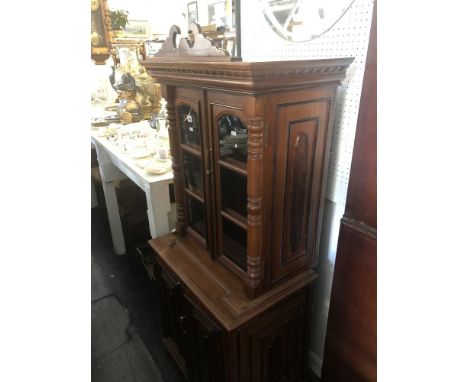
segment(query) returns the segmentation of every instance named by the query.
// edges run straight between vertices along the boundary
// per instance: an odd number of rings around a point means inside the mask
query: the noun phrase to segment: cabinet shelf
[[[187,188],[185,188],[185,192],[197,200],[201,203],[204,203],[204,200],[202,196],[197,192],[193,190],[191,190]]]
[[[201,154],[200,147],[190,144],[182,144],[181,142],[180,146],[182,149],[190,153],[199,157],[201,157]]]
[[[236,241],[226,236],[223,236],[223,240],[224,246],[223,244],[224,255],[238,267],[245,272],[247,267],[247,257],[246,252],[247,254],[246,248],[241,245]]]
[[[247,165],[243,163],[229,159],[227,160],[221,160],[221,158],[218,162],[221,166],[244,176],[247,176]]]
[[[222,210],[221,211],[221,215],[233,223],[245,230],[247,230],[247,218],[238,213],[231,209],[224,209]]]

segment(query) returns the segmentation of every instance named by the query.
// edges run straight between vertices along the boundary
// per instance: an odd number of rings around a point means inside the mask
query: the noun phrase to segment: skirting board
[[[323,360],[313,352],[309,350],[308,357],[308,366],[311,370],[316,376],[321,377],[321,372]]]

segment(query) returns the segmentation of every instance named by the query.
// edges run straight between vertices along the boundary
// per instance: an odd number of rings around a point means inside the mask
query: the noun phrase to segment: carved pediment
[[[202,58],[206,61],[231,61],[231,58],[227,50],[216,47],[212,40],[203,36],[200,25],[194,22],[190,24],[189,31],[189,37],[182,37],[177,47],[177,35],[181,34],[180,28],[176,25],[173,25],[170,29],[169,36],[163,44],[161,48],[155,55],[155,57],[167,59],[176,58],[186,58],[191,59]]]

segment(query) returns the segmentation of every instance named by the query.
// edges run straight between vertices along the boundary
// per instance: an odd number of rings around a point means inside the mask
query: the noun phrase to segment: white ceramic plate
[[[168,171],[168,167],[163,165],[150,165],[146,167],[145,166],[145,170],[148,174],[153,175],[158,175],[166,173]]]
[[[135,151],[130,153],[130,157],[134,159],[138,159],[147,157],[151,155],[150,151]]]
[[[144,169],[150,164],[150,161],[147,159],[140,159],[135,161],[136,164],[139,168]]]

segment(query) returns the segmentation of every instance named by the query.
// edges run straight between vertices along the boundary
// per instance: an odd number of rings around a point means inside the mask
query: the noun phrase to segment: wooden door
[[[307,291],[280,306],[256,319],[240,331],[239,345],[240,363],[239,380],[245,382],[292,382],[302,380],[304,373],[306,356],[307,332],[306,325],[307,319],[308,297]]]
[[[208,132],[204,121],[203,94],[201,90],[193,89],[177,88],[175,96],[176,132],[179,144],[178,148],[179,162],[181,166],[181,177],[180,181],[183,185],[183,201],[186,226],[187,230],[199,240],[204,246],[209,247],[211,235],[210,228],[212,226],[209,215],[209,205],[211,198],[211,185],[210,178],[206,176],[210,164],[204,154],[208,147]]]
[[[189,382],[216,382],[226,380],[225,375],[226,370],[224,364],[224,360],[229,350],[223,343],[223,331],[217,324],[203,313],[190,302],[186,300],[188,305],[190,305],[190,332],[188,337],[189,345],[186,362],[190,371],[189,378]]]
[[[213,167],[213,181],[215,196],[213,211],[216,223],[216,248],[214,256],[219,258],[233,270],[240,274],[246,272],[247,268],[247,139],[247,120],[244,110],[244,96],[213,91],[208,93],[208,110],[212,149]]]
[[[156,273],[155,277],[158,287],[158,291],[160,298],[161,315],[163,326],[163,339],[167,349],[182,372],[186,376],[190,373],[190,369],[188,369],[185,359],[190,350],[188,339],[188,310],[183,297],[183,288],[179,281],[174,278],[161,267],[158,262],[155,262]]]

